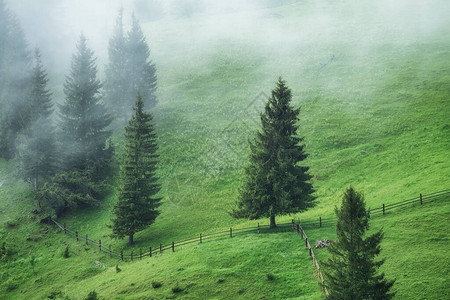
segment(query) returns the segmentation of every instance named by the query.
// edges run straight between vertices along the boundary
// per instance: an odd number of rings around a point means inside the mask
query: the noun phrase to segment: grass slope
[[[159,217],[150,228],[137,234],[135,250],[166,243],[235,226],[255,225],[256,221],[234,220],[226,213],[237,197],[248,150],[247,139],[254,135],[263,102],[279,75],[283,75],[294,92],[294,104],[302,106],[300,126],[310,156],[305,163],[310,166],[318,196],[318,206],[300,216],[306,218],[331,215],[345,188],[351,184],[365,193],[368,206],[375,207],[446,188],[450,180],[450,122],[450,28],[445,1],[433,1],[426,5],[416,1],[386,10],[374,3],[347,1],[325,4],[314,1],[303,1],[283,6],[211,16],[201,15],[191,19],[165,20],[144,24],[143,28],[151,44],[153,58],[158,68],[159,104],[154,111],[161,156],[160,173],[164,203]],[[6,241],[11,253],[2,264],[0,298],[37,298],[61,291],[58,297],[82,298],[95,286],[105,298],[118,294],[136,297],[148,292],[150,297],[171,297],[171,289],[177,282],[184,288],[191,282],[184,297],[210,296],[220,298],[237,294],[243,286],[248,286],[244,295],[248,298],[262,297],[277,298],[307,295],[319,298],[320,290],[316,281],[307,282],[313,269],[300,244],[297,250],[283,246],[292,236],[244,237],[239,244],[231,241],[213,242],[193,248],[187,246],[174,254],[155,259],[156,272],[146,270],[147,261],[126,265],[117,275],[112,268],[115,263],[88,250],[50,229],[48,233],[29,217],[33,209],[29,187],[14,177],[15,163],[1,161],[0,180],[7,179],[0,189],[0,242]],[[438,217],[441,207],[412,212],[411,216],[420,219],[422,214],[433,221],[419,230],[414,226],[405,226],[403,231],[396,231],[402,218],[410,218],[406,211],[385,219],[385,254],[411,253],[409,263],[420,248],[425,257],[441,257],[433,249],[421,248],[442,224]],[[130,250],[124,241],[110,240],[109,235],[110,209],[115,199],[113,191],[100,209],[74,211],[60,220],[69,227],[115,248]],[[422,295],[423,285],[409,283],[404,275],[418,279],[417,269],[406,270],[398,266],[398,261],[388,260],[384,267],[390,278],[399,278],[396,287],[400,295]],[[260,270],[247,264],[240,268],[232,264],[229,268],[239,270],[220,284],[225,275],[215,268],[236,258],[256,265],[258,256],[268,260]],[[439,284],[449,270],[439,259],[416,260],[418,265],[443,270],[444,274],[429,272],[429,280],[420,282]],[[256,249],[252,244],[285,250],[289,258],[278,260]],[[274,270],[276,289],[272,292],[266,290],[265,273]],[[156,275],[161,273],[162,290],[146,289]],[[32,251],[37,257],[36,274],[30,274],[29,256]],[[67,244],[74,248],[74,256],[66,260],[60,256]],[[91,265],[95,260],[106,261],[106,271],[100,271]],[[291,266],[300,260],[306,267],[290,274]],[[440,290],[429,288],[429,298],[441,298]],[[400,237],[403,248],[399,250],[389,237]],[[115,138],[120,150],[121,138],[118,134]],[[301,285],[294,280],[290,276],[301,278]],[[434,241],[442,246],[448,240]],[[133,274],[134,267],[144,275]],[[198,266],[189,268],[191,259]],[[213,287],[213,294],[207,294],[208,288]],[[291,219],[284,215],[279,221]]]

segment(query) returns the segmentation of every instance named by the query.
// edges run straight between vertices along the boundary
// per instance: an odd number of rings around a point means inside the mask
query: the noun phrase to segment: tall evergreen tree
[[[17,18],[8,10],[3,0],[0,0],[0,107],[0,157],[9,158],[14,157],[16,148],[16,139],[19,133],[23,132],[28,126],[30,121],[29,114],[30,112],[27,100],[28,87],[30,80],[30,55],[24,33]]]
[[[97,69],[93,51],[88,48],[86,39],[82,34],[77,46],[77,53],[73,56],[70,73],[67,77],[64,85],[65,103],[60,106],[60,115],[61,119],[60,123],[63,145],[63,152],[66,156],[67,168],[76,167],[84,169],[94,164],[99,171],[109,163],[110,153],[105,148],[105,143],[111,132],[105,129],[111,122],[111,118],[101,100],[100,90],[103,85],[97,77]]]
[[[154,64],[150,60],[150,49],[147,43],[138,20],[133,13],[132,18],[132,25],[127,37],[127,51],[128,55],[127,68],[127,72],[131,82],[130,97],[135,95],[138,91],[141,95],[143,101],[148,109],[153,108],[157,102],[155,94],[157,77],[156,76],[156,69]]]
[[[110,164],[110,160],[112,156],[112,147],[106,148],[106,141],[111,132],[105,129],[111,122],[111,118],[101,100],[100,91],[102,84],[97,78],[97,70],[93,51],[87,47],[86,38],[82,35],[77,45],[77,53],[73,56],[70,73],[66,78],[64,86],[65,100],[64,104],[60,106],[60,134],[59,145],[63,163],[54,177],[41,188],[36,194],[38,201],[45,203],[59,214],[68,208],[84,205],[97,206],[106,189],[104,179]]]
[[[31,85],[29,100],[31,111],[30,117],[31,121],[30,127],[26,132],[25,141],[21,153],[21,159],[24,178],[32,179],[33,190],[37,190],[40,186],[40,178],[52,176],[56,168],[56,149],[54,133],[54,127],[52,123],[51,116],[53,112],[53,104],[51,98],[51,92],[47,87],[48,79],[47,74],[42,65],[40,52],[36,48],[35,55],[35,64],[32,72]]]
[[[379,255],[381,250],[380,243],[384,235],[381,230],[368,237],[364,237],[365,233],[369,228],[369,214],[365,208],[364,196],[350,187],[345,192],[340,209],[335,209],[338,219],[336,227],[337,241],[330,246],[329,250],[331,257],[328,261],[324,263],[324,273],[326,277],[330,295],[329,299],[347,299],[351,300],[362,299],[391,299],[395,294],[388,292],[394,283],[394,280],[390,281],[384,278],[384,273],[377,274],[377,270],[384,262],[384,260],[375,261],[375,257]]]
[[[125,137],[126,141],[125,150],[125,156],[121,168],[121,188],[119,194],[118,200],[114,207],[113,211],[115,216],[112,227],[113,235],[119,238],[129,236],[129,244],[133,244],[133,238],[135,233],[144,229],[153,223],[159,214],[158,208],[160,204],[161,198],[155,196],[160,190],[156,173],[158,155],[156,153],[157,148],[155,131],[151,123],[152,119],[152,115],[143,111],[144,103],[142,98],[139,94],[134,109],[134,113],[125,129]]]
[[[125,121],[127,117],[125,113],[131,105],[127,99],[129,99],[129,79],[126,72],[127,68],[126,38],[124,33],[123,22],[123,9],[121,9],[117,18],[112,36],[109,42],[108,52],[109,56],[109,63],[106,69],[106,80],[105,84],[106,100],[116,116],[123,117]]]
[[[272,92],[264,111],[261,115],[262,128],[254,141],[250,143],[251,152],[249,157],[250,163],[245,170],[246,179],[240,190],[239,200],[236,208],[231,213],[233,217],[255,219],[263,217],[270,217],[270,227],[276,227],[275,216],[283,214],[300,212],[314,206],[313,188],[310,182],[311,176],[307,173],[309,168],[305,166],[300,166],[299,163],[306,159],[307,155],[302,144],[303,138],[298,137],[298,115],[301,109],[294,109],[291,105],[291,91],[287,86],[285,81],[279,78],[275,88]]]
[[[126,121],[131,115],[130,109],[135,101],[135,95],[139,91],[147,108],[152,109],[157,103],[155,93],[157,85],[156,70],[155,66],[150,60],[150,49],[147,43],[138,20],[133,14],[132,19],[132,24],[131,28],[126,35],[124,34],[122,17],[124,12],[121,10],[117,18],[113,34],[109,42],[109,63],[106,72],[107,81],[105,86],[106,94],[106,99],[118,117]]]

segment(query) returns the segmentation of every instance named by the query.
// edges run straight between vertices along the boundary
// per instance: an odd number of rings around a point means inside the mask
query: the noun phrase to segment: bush
[[[155,281],[152,282],[152,287],[155,289],[161,287],[162,285],[162,283]]]
[[[267,273],[267,280],[270,281],[274,281],[275,280],[275,276],[271,273]]]
[[[65,258],[69,258],[70,254],[69,253],[69,246],[67,245],[63,254],[64,259]]]
[[[6,283],[6,291],[12,291],[18,287],[18,284],[12,280],[8,280]]]
[[[116,266],[116,273],[119,273],[121,270],[119,266],[118,265],[117,263]]]
[[[183,291],[183,289],[177,285],[178,286],[173,287],[172,290],[173,293],[179,293]]]
[[[94,291],[96,290],[92,291],[88,294],[88,296],[83,299],[85,300],[98,300],[99,298],[98,299],[98,294]]]

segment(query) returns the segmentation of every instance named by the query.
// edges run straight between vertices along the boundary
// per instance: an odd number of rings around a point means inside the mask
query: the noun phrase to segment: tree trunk
[[[133,238],[134,234],[130,234],[129,237],[129,243],[128,241],[129,245],[132,245],[134,243]]]
[[[275,228],[277,227],[275,221],[275,215],[271,215],[270,218],[270,228]]]

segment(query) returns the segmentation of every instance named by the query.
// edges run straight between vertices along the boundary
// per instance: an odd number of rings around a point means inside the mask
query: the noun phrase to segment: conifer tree
[[[375,257],[379,255],[381,250],[380,243],[384,235],[381,230],[368,237],[364,237],[365,233],[369,228],[369,214],[365,208],[364,196],[350,187],[344,194],[340,209],[336,208],[336,212],[338,219],[336,227],[337,241],[330,245],[329,250],[331,257],[328,261],[324,263],[324,273],[326,277],[330,299],[391,299],[395,294],[388,292],[394,283],[394,280],[390,281],[384,278],[384,273],[377,274],[377,270],[384,262],[384,260],[375,260]]]
[[[24,33],[17,18],[7,8],[3,0],[0,0],[0,108],[0,156],[9,159],[14,157],[16,148],[16,140],[18,135],[28,128],[30,119],[29,116],[30,111],[27,100],[28,88],[30,80],[30,55]]]
[[[45,203],[58,214],[69,208],[83,205],[98,206],[106,188],[104,181],[108,171],[112,154],[112,147],[106,148],[106,141],[110,134],[106,128],[111,122],[111,118],[101,100],[100,91],[102,84],[97,78],[97,70],[93,51],[87,47],[86,39],[82,34],[77,45],[77,51],[72,59],[71,70],[64,83],[65,102],[60,107],[60,131],[59,145],[62,163],[58,171],[36,194],[36,200]]]
[[[261,115],[262,128],[254,141],[250,143],[251,152],[249,157],[250,163],[245,170],[245,181],[240,190],[239,200],[236,207],[230,214],[235,217],[255,219],[269,216],[271,228],[276,227],[275,216],[283,214],[300,212],[306,210],[314,205],[313,187],[309,181],[311,177],[308,173],[308,167],[299,165],[307,156],[304,150],[303,138],[298,137],[298,115],[301,109],[294,109],[291,105],[291,91],[287,86],[285,81],[279,78],[275,88],[272,92],[264,111]]]
[[[124,34],[122,18],[124,12],[121,10],[117,18],[113,34],[109,42],[109,63],[106,72],[107,81],[105,86],[106,94],[106,100],[118,117],[125,122],[131,115],[130,109],[133,105],[137,91],[141,94],[143,101],[148,109],[153,108],[157,102],[155,94],[156,88],[156,69],[154,65],[150,60],[150,49],[147,43],[138,20],[133,14],[132,19],[132,24],[131,28],[126,35]]]
[[[64,104],[60,106],[60,127],[62,132],[63,152],[65,155],[66,167],[76,167],[84,170],[90,166],[94,165],[99,172],[109,164],[110,152],[105,148],[106,141],[111,132],[105,129],[111,122],[111,118],[101,100],[100,90],[103,85],[97,77],[97,69],[93,51],[88,48],[86,39],[82,34],[77,46],[77,53],[73,56],[70,73],[66,78],[64,86],[65,100]],[[98,175],[97,171],[94,175]]]
[[[127,59],[128,57],[127,66],[127,75],[130,76],[131,88],[129,92],[133,99],[138,91],[141,95],[143,101],[148,109],[153,108],[156,104],[157,100],[155,95],[157,78],[156,77],[156,69],[154,64],[149,60],[150,54],[150,49],[147,43],[138,20],[133,13],[132,18],[132,25],[127,37]]]
[[[127,57],[126,48],[126,40],[123,27],[123,9],[121,9],[117,18],[112,36],[109,42],[108,52],[109,56],[109,63],[106,69],[106,80],[105,84],[106,98],[107,102],[111,109],[117,117],[123,117],[124,121],[128,117],[125,113],[131,105],[131,101],[127,101],[129,98],[129,79],[126,70]]]
[[[47,74],[42,64],[40,52],[36,48],[35,55],[35,64],[32,73],[30,94],[29,99],[31,114],[30,113],[31,123],[30,128],[26,131],[25,141],[21,153],[21,159],[23,171],[23,175],[27,178],[32,179],[33,190],[37,190],[40,186],[40,177],[50,177],[54,172],[56,168],[56,149],[54,133],[54,129],[51,118],[53,111],[53,104],[51,98],[51,93],[47,86],[48,81]]]
[[[117,203],[115,205],[113,211],[115,217],[112,225],[113,235],[119,238],[129,236],[129,244],[133,244],[133,240],[134,234],[146,228],[154,222],[159,213],[157,209],[160,204],[161,198],[156,196],[160,189],[156,172],[158,155],[156,153],[157,148],[155,131],[151,123],[152,119],[152,114],[143,111],[144,103],[142,98],[139,94],[134,109],[134,113],[125,129],[125,137],[126,141],[125,150],[125,154],[121,168],[121,186]]]

